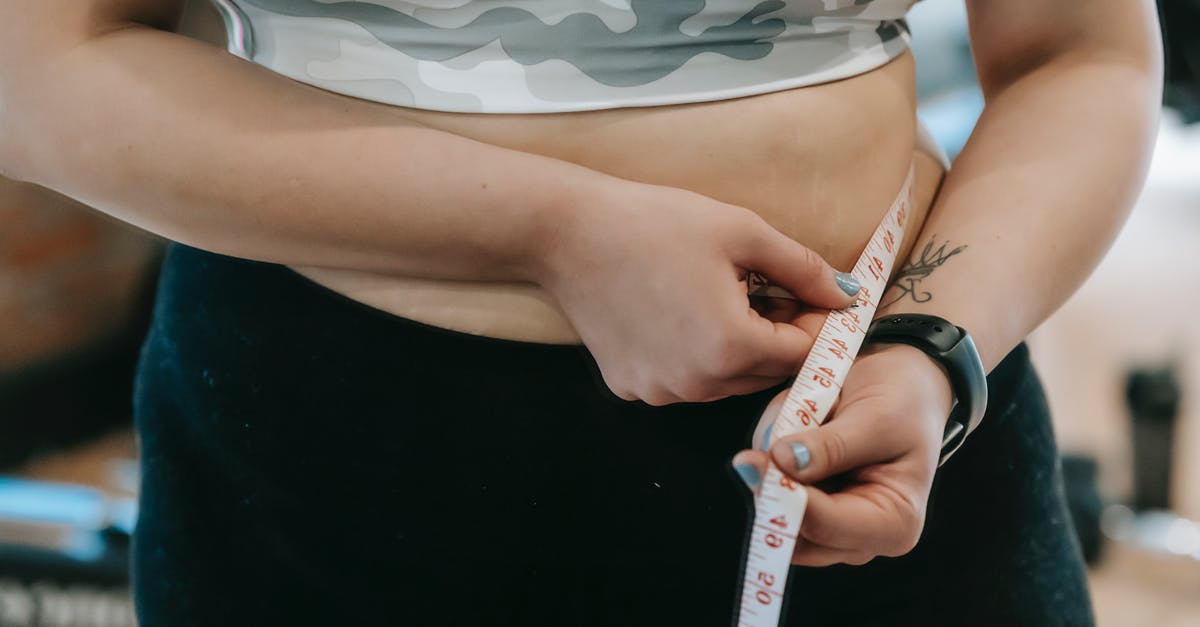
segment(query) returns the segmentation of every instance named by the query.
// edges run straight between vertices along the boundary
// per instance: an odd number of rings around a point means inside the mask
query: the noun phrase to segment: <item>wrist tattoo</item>
[[[894,283],[888,291],[889,298],[885,295],[884,302],[880,307],[887,307],[908,297],[915,303],[924,303],[930,301],[933,297],[932,293],[922,288],[922,281],[951,258],[965,250],[968,246],[964,245],[951,248],[948,240],[938,244],[932,238],[919,252],[912,255],[909,262],[898,272]]]

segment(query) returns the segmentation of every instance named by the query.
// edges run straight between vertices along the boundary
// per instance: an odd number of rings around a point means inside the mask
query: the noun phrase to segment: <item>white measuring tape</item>
[[[874,233],[852,271],[862,286],[855,307],[832,311],[826,319],[770,430],[773,439],[815,428],[823,423],[836,400],[878,305],[894,263],[908,217],[913,173],[911,168],[899,195]],[[743,584],[738,619],[738,627],[772,627],[779,624],[790,563],[807,503],[806,491],[769,461],[755,504],[752,534],[746,553]]]

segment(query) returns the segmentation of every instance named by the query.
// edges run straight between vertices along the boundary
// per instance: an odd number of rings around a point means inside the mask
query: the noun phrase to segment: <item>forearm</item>
[[[1142,184],[1156,123],[1160,85],[1157,71],[1117,61],[1085,61],[1065,55],[1045,63],[989,95],[986,108],[968,144],[955,163],[916,242],[912,258],[903,267],[893,288],[885,295],[879,314],[919,312],[943,316],[971,332],[988,371],[1078,287],[1099,261],[1118,232]]]
[[[418,276],[473,279],[530,279],[538,243],[582,188],[608,178],[572,164],[484,144],[410,123],[382,107],[304,86],[203,44],[148,27],[130,27],[94,37],[49,56],[35,67],[5,69],[4,86],[10,88],[4,109],[8,145],[0,169],[67,194],[119,218],[175,240],[222,253],[284,263],[353,268]]]

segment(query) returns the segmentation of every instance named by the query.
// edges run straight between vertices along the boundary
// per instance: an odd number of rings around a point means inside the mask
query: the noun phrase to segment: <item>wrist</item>
[[[603,220],[610,220],[617,209],[631,204],[627,187],[639,184],[578,166],[570,165],[573,170],[561,178],[555,188],[549,191],[539,211],[538,227],[531,236],[527,254],[529,280],[552,292],[565,283],[574,280],[587,262],[588,251],[592,244],[589,240],[605,228]]]
[[[904,344],[918,349],[944,369],[954,397],[954,406],[949,414],[944,436],[940,463],[944,463],[961,445],[967,436],[981,423],[986,409],[988,384],[981,360],[970,336],[965,330],[942,318],[925,314],[902,314],[876,318],[868,329],[864,343],[868,345],[873,343]]]
[[[951,303],[949,298],[925,303],[916,303],[907,298],[903,298],[879,307],[874,316],[874,321],[892,316],[915,315],[937,316],[952,321],[956,325],[969,331],[974,345],[984,367],[984,373],[989,372],[1024,336],[1014,329],[1009,321],[994,315],[994,310],[984,308],[977,302],[965,303],[958,299]],[[888,300],[889,290],[883,300]]]
[[[549,174],[544,182],[531,185],[541,187],[541,192],[535,199],[521,198],[517,202],[533,202],[532,225],[525,238],[518,260],[519,271],[527,281],[549,288],[563,279],[571,262],[578,254],[578,245],[572,236],[585,227],[590,215],[600,209],[615,178],[574,164],[560,163],[564,167]]]

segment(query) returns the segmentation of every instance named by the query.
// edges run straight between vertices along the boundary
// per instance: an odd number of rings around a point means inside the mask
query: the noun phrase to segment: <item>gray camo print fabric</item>
[[[328,90],[395,105],[448,111],[527,113],[660,105],[732,98],[840,79],[876,68],[903,52],[909,44],[903,17],[915,0],[412,0],[337,1],[329,0],[213,0],[227,20],[232,51],[282,74]]]

